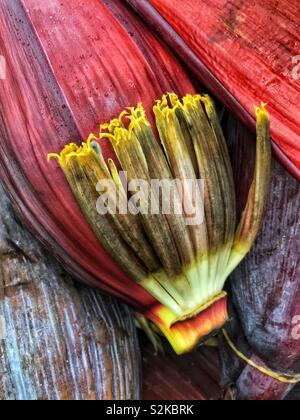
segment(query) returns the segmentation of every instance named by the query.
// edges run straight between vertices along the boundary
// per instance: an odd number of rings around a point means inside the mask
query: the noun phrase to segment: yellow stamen
[[[277,373],[270,369],[266,367],[262,366],[250,359],[246,356],[240,351],[239,351],[230,338],[229,335],[225,329],[223,329],[222,332],[229,346],[232,350],[238,357],[244,361],[249,365],[260,372],[261,373],[271,378],[283,383],[290,384],[296,384],[300,382],[300,375],[294,375],[296,376],[291,375],[281,374]]]

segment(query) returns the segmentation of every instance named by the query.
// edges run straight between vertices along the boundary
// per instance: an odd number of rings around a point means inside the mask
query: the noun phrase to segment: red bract
[[[193,93],[193,87],[185,73],[170,53],[124,5],[122,1],[89,0],[89,2],[29,0],[0,1],[0,54],[6,59],[6,80],[1,80],[0,99],[0,174],[8,190],[30,228],[82,279],[122,298],[139,308],[152,305],[155,301],[149,294],[128,278],[102,249],[75,201],[62,173],[55,163],[47,163],[47,152],[58,151],[71,139],[80,143],[94,128],[97,132],[99,123],[110,120],[127,106],[135,106],[140,100],[148,110],[163,93],[171,90],[182,94]],[[112,155],[112,148],[108,144],[104,147],[106,156]]]
[[[275,152],[288,169],[300,180],[300,116],[299,105],[300,99],[299,66],[300,43],[299,38],[299,1],[273,0],[244,2],[223,0],[208,1],[198,0],[127,0],[183,59],[203,82],[208,87],[244,122],[253,128],[254,121],[252,115],[253,103],[262,100],[267,103],[272,122],[272,134]]]
[[[0,51],[6,62],[6,75],[0,95],[1,138],[0,176],[30,228],[82,279],[132,304],[164,333],[178,354],[191,350],[207,335],[223,326],[227,319],[226,294],[223,290],[226,279],[249,251],[261,226],[269,190],[270,160],[269,116],[264,105],[256,109],[257,125],[257,164],[245,211],[236,231],[234,184],[230,161],[224,137],[213,102],[208,95],[196,95],[188,76],[173,56],[120,0],[92,0],[88,2],[27,0],[0,3]],[[204,178],[206,182],[203,204],[206,223],[187,228],[184,215],[175,220],[174,214],[143,215],[140,220],[113,214],[101,218],[96,205],[99,194],[95,187],[100,178],[117,177],[108,171],[107,158],[112,158],[108,163],[119,162],[131,179],[141,179],[151,182],[154,178],[186,181]],[[55,162],[47,163],[47,153],[57,158],[63,173]],[[91,131],[95,133],[86,143],[78,147]],[[144,317],[140,317],[140,322],[150,332]],[[157,142],[159,133],[166,154]],[[124,118],[131,121],[128,128],[123,123]],[[99,138],[99,123],[109,123],[102,126]],[[94,137],[102,145],[90,140]],[[67,185],[63,171],[71,188]],[[79,204],[74,199],[71,189]]]

